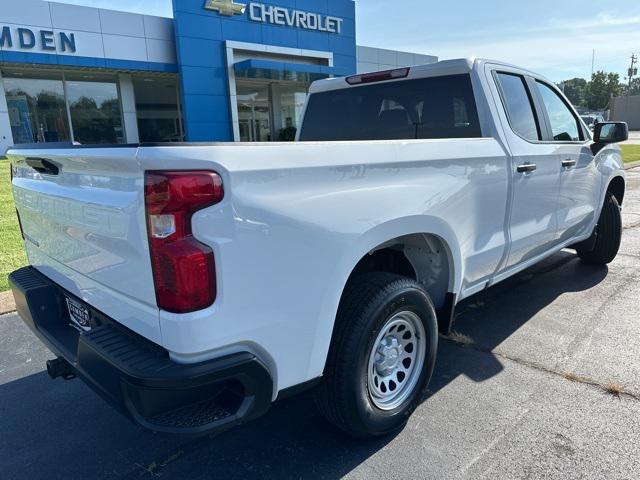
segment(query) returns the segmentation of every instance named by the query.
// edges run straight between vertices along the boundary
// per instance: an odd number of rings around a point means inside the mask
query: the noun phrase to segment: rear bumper
[[[67,309],[65,297],[74,297],[30,266],[11,273],[9,280],[15,298],[17,311],[23,320],[48,348],[71,365],[72,371],[115,408],[138,424],[150,430],[167,433],[195,434],[216,433],[264,414],[272,403],[273,381],[268,371],[258,358],[250,353],[240,353],[196,364],[182,365],[171,361],[167,351],[132,332],[103,314],[89,307],[93,329],[82,333],[72,326]]]

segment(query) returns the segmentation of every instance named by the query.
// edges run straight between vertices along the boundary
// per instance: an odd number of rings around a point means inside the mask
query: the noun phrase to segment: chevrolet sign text
[[[342,24],[344,20],[342,18],[307,12],[299,10],[291,10],[287,8],[262,4],[263,3],[249,3],[249,14],[250,20],[258,22],[267,23],[310,30],[340,34],[342,30]]]

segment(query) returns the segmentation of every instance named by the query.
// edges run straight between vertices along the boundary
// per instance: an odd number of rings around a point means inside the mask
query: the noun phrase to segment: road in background
[[[623,143],[628,144],[640,144],[640,131],[631,131],[633,132],[629,132],[629,141]]]
[[[50,381],[43,369],[45,360],[52,357],[13,313],[0,318],[0,478],[17,480],[110,478],[221,479],[269,478],[284,479],[339,478],[368,479],[387,478],[510,479],[539,478],[577,479],[590,478],[637,479],[640,468],[640,260],[640,168],[628,172],[629,186],[625,201],[623,246],[618,259],[606,269],[582,264],[572,252],[562,252],[535,267],[464,302],[458,310],[455,339],[441,342],[436,370],[428,396],[403,431],[392,437],[367,442],[351,441],[320,418],[307,394],[278,404],[265,417],[215,438],[188,439],[149,434],[122,418],[79,381]]]

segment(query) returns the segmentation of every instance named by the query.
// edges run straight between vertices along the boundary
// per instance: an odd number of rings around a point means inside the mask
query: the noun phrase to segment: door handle
[[[528,164],[523,164],[518,166],[517,168],[517,172],[520,173],[529,173],[534,171],[538,168],[536,164],[532,164],[526,163]]]
[[[562,167],[565,168],[570,168],[576,166],[577,162],[576,160],[571,159],[567,159],[562,162]]]
[[[40,158],[30,157],[25,160],[27,164],[39,173],[44,174],[55,176],[59,174],[60,166],[54,162]]]

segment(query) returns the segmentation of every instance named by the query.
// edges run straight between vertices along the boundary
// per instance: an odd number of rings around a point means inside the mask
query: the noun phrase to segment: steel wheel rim
[[[426,336],[424,327],[420,318],[415,312],[403,311],[395,314],[386,321],[372,346],[367,367],[367,384],[370,398],[376,407],[384,411],[392,410],[403,404],[413,392],[423,370],[426,348]]]

